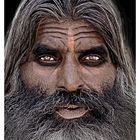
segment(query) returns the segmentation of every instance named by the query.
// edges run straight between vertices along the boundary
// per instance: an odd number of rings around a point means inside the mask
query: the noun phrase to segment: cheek
[[[81,67],[80,69],[81,77],[84,83],[88,88],[97,90],[97,91],[101,92],[104,90],[102,89],[111,88],[113,87],[116,75],[116,69],[113,65],[108,63],[101,67],[96,67],[92,68],[86,67]]]
[[[55,89],[56,87],[55,88],[57,81],[57,74],[56,70],[48,67],[47,68],[43,67],[38,64],[34,62],[28,62],[30,63],[23,64],[20,68],[21,77],[22,79],[29,88],[36,87],[34,86],[39,86],[43,88],[44,89]]]
[[[46,90],[46,89],[50,91],[49,92],[50,94],[54,92],[57,87],[57,84],[59,80],[58,73],[59,70],[51,67],[49,68],[50,67],[45,68],[34,62],[30,62],[21,66],[20,69],[21,77],[25,84],[30,88],[37,86],[41,87]],[[116,71],[115,67],[111,64],[108,63],[101,67],[88,68],[90,67],[79,67],[79,74],[80,78],[85,86],[86,87],[90,89],[94,89],[98,91],[100,93],[102,93],[103,88],[104,89],[113,87],[116,75]]]

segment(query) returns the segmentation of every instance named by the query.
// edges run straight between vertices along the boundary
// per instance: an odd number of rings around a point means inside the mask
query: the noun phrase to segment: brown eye
[[[90,56],[86,56],[84,59],[88,61],[99,61],[100,59],[100,57],[99,56],[89,55]]]
[[[40,60],[44,62],[56,61],[54,60],[56,59],[50,56],[44,56],[46,57],[41,57]]]
[[[48,66],[55,66],[59,64],[60,62],[60,58],[52,55],[46,55],[48,54],[38,57],[38,61],[41,65]]]
[[[105,60],[102,56],[95,54],[88,54],[90,55],[83,56],[80,60],[81,63],[87,66],[92,66],[90,67],[94,66],[97,66],[105,62]]]

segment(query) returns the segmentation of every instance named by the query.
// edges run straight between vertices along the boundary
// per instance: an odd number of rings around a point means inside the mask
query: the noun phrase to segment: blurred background
[[[136,18],[135,10],[136,12],[135,8],[136,2],[135,0],[116,0],[117,3],[122,16],[124,28],[125,34],[126,34],[130,45],[132,50],[134,60],[135,62],[135,49],[136,51],[135,47],[136,41],[135,37],[136,31],[135,27],[136,27],[135,25],[136,21],[135,16]],[[8,0],[5,0],[5,35],[7,31],[13,18],[13,17],[20,2],[20,0],[13,0],[12,2],[8,2]]]

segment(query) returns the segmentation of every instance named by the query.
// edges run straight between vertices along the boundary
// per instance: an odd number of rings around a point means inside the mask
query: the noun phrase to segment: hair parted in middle
[[[133,68],[131,64],[129,53],[129,47],[125,44],[122,31],[121,19],[117,9],[111,0],[53,0],[24,0],[20,5],[14,18],[10,28],[6,39],[5,50],[5,91],[10,90],[14,80],[17,79],[17,74],[19,67],[22,62],[26,61],[26,57],[32,48],[33,46],[36,35],[36,31],[39,24],[41,20],[45,19],[45,20],[53,18],[57,21],[66,20],[74,21],[79,20],[84,20],[89,23],[96,28],[101,35],[105,41],[107,48],[109,51],[112,62],[115,66],[120,68],[124,73],[127,79],[126,86],[130,87],[134,87],[134,79]]]

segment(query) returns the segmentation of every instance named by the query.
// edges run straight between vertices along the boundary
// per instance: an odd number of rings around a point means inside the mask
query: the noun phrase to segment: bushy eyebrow
[[[77,52],[85,55],[88,54],[99,54],[105,56],[103,57],[107,57],[108,56],[108,52],[107,51],[103,45],[99,45],[101,46],[94,46],[88,49],[82,50],[80,50]]]
[[[37,43],[39,44],[35,44],[33,50],[33,54],[36,55],[41,55],[47,53],[54,53],[58,52],[58,50],[50,47],[48,45]]]
[[[59,51],[60,53],[59,49],[56,49],[49,46],[45,44],[37,43],[39,44],[35,44],[33,50],[33,54],[37,56],[49,53],[54,54],[58,53]],[[109,56],[108,55],[107,49],[106,49],[104,45],[99,45],[101,46],[92,46],[91,48],[82,50],[77,50],[77,53],[84,55],[92,54],[96,54],[101,55],[105,57]]]

